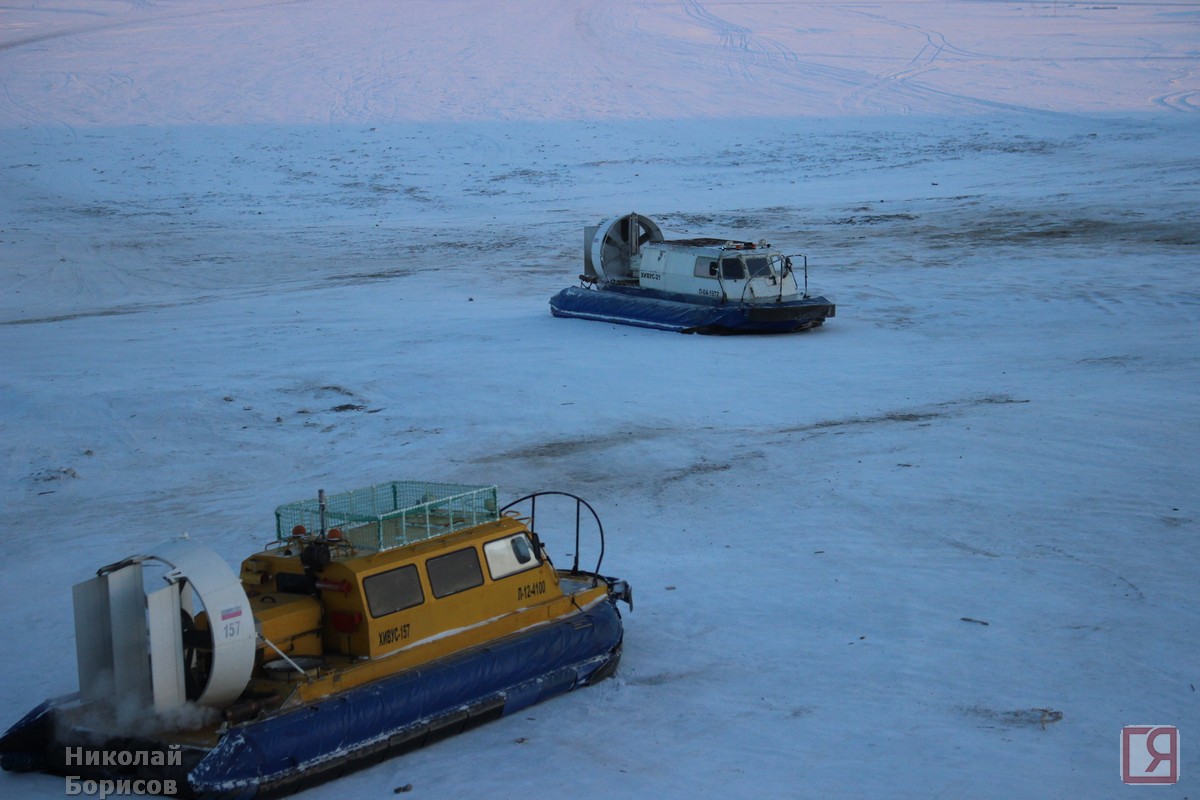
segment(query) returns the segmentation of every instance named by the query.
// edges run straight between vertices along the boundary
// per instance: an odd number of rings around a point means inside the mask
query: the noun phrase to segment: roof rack
[[[299,532],[324,537],[333,528],[340,529],[342,540],[359,550],[382,551],[437,537],[498,519],[497,504],[497,487],[414,481],[394,481],[331,495],[282,505],[276,509],[276,538],[282,542]]]

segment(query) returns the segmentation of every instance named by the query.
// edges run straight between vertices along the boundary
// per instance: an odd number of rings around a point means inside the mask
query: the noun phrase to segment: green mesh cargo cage
[[[343,540],[360,550],[380,551],[435,537],[498,519],[497,504],[497,487],[411,481],[396,481],[326,496],[324,519],[318,498],[278,506],[276,510],[277,540],[288,540],[300,525],[309,536],[333,529],[340,530]]]

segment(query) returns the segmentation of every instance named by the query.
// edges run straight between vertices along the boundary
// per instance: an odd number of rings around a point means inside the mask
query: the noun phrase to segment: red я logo
[[[1121,780],[1127,784],[1176,784],[1179,779],[1179,732],[1175,726],[1127,726],[1122,729],[1121,742]]]

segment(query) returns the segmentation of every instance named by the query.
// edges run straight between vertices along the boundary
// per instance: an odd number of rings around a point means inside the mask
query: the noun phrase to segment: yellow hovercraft
[[[394,482],[278,507],[275,542],[242,562],[240,578],[214,553],[191,540],[175,541],[100,569],[96,577],[73,587],[80,692],[42,703],[0,737],[0,766],[13,771],[44,771],[136,790],[189,796],[243,798],[296,791],[610,676],[620,659],[623,631],[617,600],[633,605],[628,584],[599,574],[604,531],[592,507],[574,495],[543,491],[498,508],[496,488],[417,482]],[[576,545],[571,569],[554,568],[535,529],[537,500],[550,494],[574,503]],[[580,520],[586,508],[600,535],[600,557],[593,572],[579,569]],[[516,505],[528,503],[528,517],[517,516]]]

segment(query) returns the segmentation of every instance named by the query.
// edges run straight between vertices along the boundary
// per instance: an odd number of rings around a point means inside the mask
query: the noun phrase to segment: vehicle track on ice
[[[716,34],[717,46],[707,46],[699,61],[704,70],[726,74],[747,84],[764,89],[770,85],[778,86],[816,103],[832,103],[845,92],[860,86],[871,76],[860,70],[826,66],[804,58],[802,54],[776,39],[758,34],[752,29],[714,14],[700,0],[684,0],[682,7],[687,18]],[[693,46],[674,44],[669,49],[669,54],[675,57],[692,57]]]

